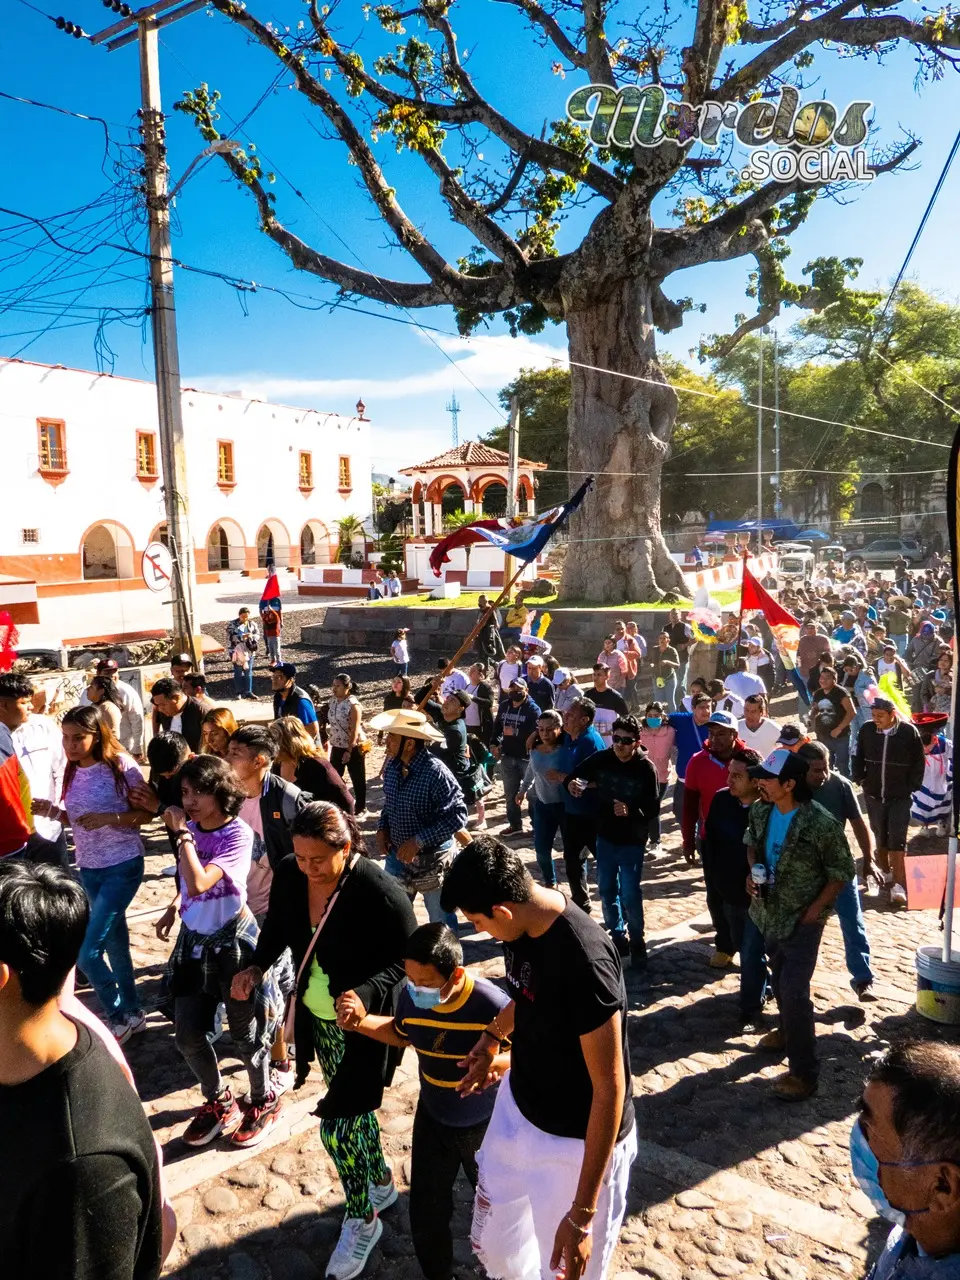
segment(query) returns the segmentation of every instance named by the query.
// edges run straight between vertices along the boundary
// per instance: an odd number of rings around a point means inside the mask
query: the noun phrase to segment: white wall
[[[140,551],[164,516],[160,481],[149,484],[136,477],[136,431],[157,431],[156,395],[153,383],[17,361],[0,360],[0,423],[6,459],[3,511],[0,520],[0,559],[31,557],[46,582],[76,578],[82,537],[92,524],[114,521],[128,530],[134,547]],[[349,514],[367,518],[371,510],[370,422],[184,388],[183,399],[191,531],[195,546],[204,551],[212,524],[228,517],[243,530],[245,548],[256,548],[258,528],[267,520],[276,521],[275,540],[283,541],[282,524],[299,560],[299,533],[308,520],[320,521],[335,541],[335,519]],[[53,485],[39,474],[37,418],[65,420],[68,475]],[[217,440],[233,441],[236,487],[226,492],[217,483]],[[299,450],[312,452],[314,490],[306,495],[299,488]],[[338,493],[338,460],[341,454],[351,457],[352,493]],[[40,529],[40,543],[23,545],[21,529]]]

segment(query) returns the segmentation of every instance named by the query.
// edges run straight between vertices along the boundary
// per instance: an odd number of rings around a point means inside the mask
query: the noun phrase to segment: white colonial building
[[[155,386],[152,382],[0,358],[0,395],[5,463],[0,528],[0,576],[34,581],[41,596],[143,588],[140,571],[142,549],[165,534]],[[336,560],[338,536],[335,520],[349,515],[367,519],[371,511],[370,424],[361,401],[352,417],[246,399],[236,392],[215,393],[184,388],[182,402],[188,476],[189,521],[199,581],[216,581],[221,572],[263,577],[269,560],[279,569],[329,563]]]

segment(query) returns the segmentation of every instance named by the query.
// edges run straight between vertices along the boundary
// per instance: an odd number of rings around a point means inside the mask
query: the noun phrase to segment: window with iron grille
[[[39,450],[39,470],[49,472],[65,472],[67,468],[65,441],[65,425],[62,421],[38,419]]]
[[[347,490],[352,489],[351,468],[351,460],[349,456],[339,456],[339,474],[338,485],[341,490]]]
[[[231,485],[235,483],[233,442],[220,440],[218,444],[218,483]]]
[[[299,456],[299,487],[302,489],[308,489],[313,487],[312,459],[312,454],[307,451],[300,451]]]
[[[38,544],[40,540],[40,532],[38,528],[23,528],[21,531],[21,540],[22,544]]]
[[[157,478],[156,434],[152,432],[138,431],[136,437],[136,457],[137,473],[138,477]]]

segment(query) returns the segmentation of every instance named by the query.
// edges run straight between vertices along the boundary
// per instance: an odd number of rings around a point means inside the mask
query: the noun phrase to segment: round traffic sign
[[[160,592],[170,589],[172,585],[173,563],[171,555],[166,546],[160,542],[152,542],[147,546],[142,555],[141,568],[142,576],[146,585],[151,591]]]

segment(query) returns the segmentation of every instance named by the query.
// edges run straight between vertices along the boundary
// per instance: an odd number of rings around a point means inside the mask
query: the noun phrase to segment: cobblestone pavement
[[[886,1232],[850,1178],[847,1145],[851,1118],[868,1061],[893,1037],[955,1035],[913,1012],[915,948],[939,938],[935,912],[893,913],[873,897],[864,901],[878,982],[876,1003],[860,1005],[850,990],[837,923],[827,927],[814,986],[822,1071],[820,1092],[805,1103],[785,1107],[770,1096],[767,1082],[783,1068],[755,1051],[760,1031],[742,1032],[737,1021],[737,972],[711,970],[702,876],[683,862],[672,818],[666,819],[663,855],[647,865],[644,883],[650,964],[646,975],[627,974],[629,1029],[640,1151],[632,1176],[628,1209],[611,1275],[617,1280],[703,1280],[734,1275],[746,1280],[799,1280],[863,1275]],[[323,1086],[315,1079],[286,1099],[284,1117],[261,1148],[245,1153],[222,1146],[187,1152],[178,1137],[200,1098],[176,1050],[169,1021],[154,1010],[145,1033],[127,1044],[128,1055],[153,1127],[160,1140],[181,1229],[165,1274],[201,1280],[317,1280],[336,1238],[343,1210],[340,1188],[311,1113]],[[418,1089],[414,1059],[407,1055],[380,1112],[385,1148],[402,1191],[398,1204],[384,1215],[384,1235],[364,1274],[379,1280],[417,1280],[406,1202],[411,1130]],[[147,1005],[155,1005],[169,945],[156,939],[153,923],[172,896],[172,881],[159,874],[173,859],[161,830],[150,832],[146,877],[129,914],[134,959]],[[481,1275],[468,1244],[471,1191],[461,1179],[454,1223],[459,1277]],[[488,940],[463,935],[467,961],[492,978],[503,975],[499,948]],[[226,1075],[242,1075],[225,1035],[219,1044]],[[497,791],[487,817],[494,831],[502,823],[503,812]],[[369,804],[379,810],[380,782],[371,780]],[[363,828],[371,852],[376,818],[366,817]],[[379,700],[380,679],[366,689],[371,704]],[[533,866],[529,837],[517,844]],[[357,666],[340,655],[328,668]],[[369,758],[371,776],[382,760],[377,750]]]

